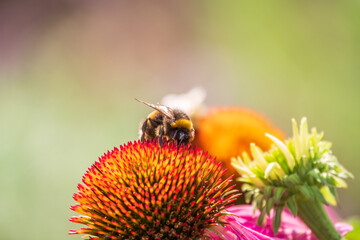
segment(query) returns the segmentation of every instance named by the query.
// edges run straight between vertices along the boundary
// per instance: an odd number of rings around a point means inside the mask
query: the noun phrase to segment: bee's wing
[[[145,102],[136,98],[134,99],[137,100],[137,101],[142,103],[158,111],[165,116],[171,119],[174,119],[174,115],[172,109],[166,106],[162,105],[156,105]]]

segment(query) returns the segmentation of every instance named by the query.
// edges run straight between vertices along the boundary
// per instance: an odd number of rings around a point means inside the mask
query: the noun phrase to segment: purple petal
[[[237,216],[236,223],[242,226],[247,229],[251,229],[256,232],[263,235],[270,237],[270,239],[285,240],[315,240],[317,239],[312,233],[310,229],[302,222],[300,218],[294,217],[289,210],[285,209],[282,214],[282,223],[279,229],[277,236],[275,238],[272,228],[272,221],[271,216],[267,218],[262,226],[257,226],[257,219],[260,213],[257,210],[253,215],[253,207],[250,205],[237,205],[227,209],[227,212],[231,213]],[[353,230],[352,226],[348,224],[344,223],[336,223],[335,227],[343,237],[347,233]]]
[[[353,226],[347,223],[339,222],[337,223],[335,223],[335,227],[340,234],[342,236],[343,236],[350,232],[354,230]]]
[[[250,228],[243,226],[240,221],[242,219],[238,217],[233,215],[226,215],[221,217],[221,221],[228,223],[223,226],[217,225],[212,227],[208,229],[207,230],[205,234],[211,239],[214,240],[235,240],[239,239],[244,240],[271,240],[274,238],[271,238]]]
[[[209,237],[208,238],[204,237],[200,239],[204,239],[219,240],[225,240],[223,239],[230,240],[237,239],[237,236],[231,231],[230,231],[226,228],[219,225],[215,225],[217,226],[213,226],[205,231],[205,236]]]
[[[229,227],[233,230],[231,231],[235,232],[240,239],[248,239],[250,240],[255,239],[264,240],[273,239],[251,228],[249,228],[241,224],[240,218],[235,216],[228,216],[229,222]]]

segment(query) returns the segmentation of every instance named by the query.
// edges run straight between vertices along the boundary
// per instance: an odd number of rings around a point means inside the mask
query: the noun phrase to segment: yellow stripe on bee
[[[154,119],[156,115],[158,112],[156,109],[155,111],[151,112],[148,116],[148,118],[153,119]]]
[[[170,124],[172,128],[173,127],[178,127],[176,128],[182,127],[190,130],[191,129],[193,128],[192,123],[190,120],[184,119],[179,119]]]

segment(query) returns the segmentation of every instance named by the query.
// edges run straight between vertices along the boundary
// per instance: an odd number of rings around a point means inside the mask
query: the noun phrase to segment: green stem
[[[320,240],[339,240],[342,238],[338,231],[335,228],[332,222],[329,218],[325,210],[323,205],[320,201],[316,200],[310,200],[303,196],[299,196],[296,198],[296,202],[298,210],[298,215],[309,228],[311,229],[313,234]]]

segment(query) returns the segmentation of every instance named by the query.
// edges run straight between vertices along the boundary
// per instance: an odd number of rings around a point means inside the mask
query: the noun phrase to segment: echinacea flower
[[[275,146],[269,151],[265,153],[253,143],[250,147],[253,161],[245,152],[241,158],[233,159],[232,164],[242,176],[239,180],[248,183],[243,185],[243,190],[247,192],[245,197],[248,202],[252,200],[254,208],[259,210],[258,225],[262,224],[266,215],[270,215],[272,208],[274,213],[273,220],[274,235],[276,235],[279,229],[281,222],[281,214],[285,206],[289,208],[291,212],[294,216],[299,216],[312,231],[318,239],[323,240],[340,239],[341,235],[334,227],[325,210],[322,204],[336,204],[337,200],[336,187],[347,187],[345,179],[353,176],[341,166],[330,150],[331,144],[322,140],[323,134],[318,134],[314,127],[309,134],[306,118],[302,118],[299,130],[296,123],[293,119],[293,137],[284,142],[267,133],[267,137],[272,140]]]
[[[70,208],[83,215],[72,217],[70,221],[87,226],[78,230],[71,230],[69,234],[83,234],[91,239],[195,239],[204,236],[206,230],[212,226],[218,224],[225,210],[238,195],[237,190],[232,190],[233,186],[229,186],[232,178],[222,179],[225,170],[212,157],[205,153],[201,149],[183,145],[178,149],[175,144],[165,142],[161,148],[156,141],[142,143],[138,141],[133,143],[131,142],[103,155],[86,173],[83,177],[83,184],[78,185],[79,192],[73,195],[78,204]]]
[[[267,119],[257,112],[247,109],[239,107],[211,107],[206,114],[199,118],[196,124],[194,144],[202,148],[210,154],[217,157],[219,161],[223,162],[224,166],[230,170],[226,173],[229,175],[235,174],[238,178],[240,176],[231,165],[231,157],[238,156],[245,151],[250,153],[250,143],[254,143],[266,150],[270,149],[272,142],[271,140],[265,137],[265,133],[269,133],[280,139],[284,139],[284,134]]]

